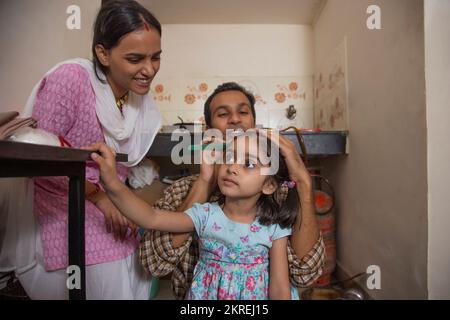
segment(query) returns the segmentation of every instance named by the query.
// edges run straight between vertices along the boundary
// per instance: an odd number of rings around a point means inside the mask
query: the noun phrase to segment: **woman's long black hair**
[[[267,179],[274,179],[277,185],[277,190],[271,195],[262,194],[258,200],[257,204],[259,224],[268,226],[274,224],[278,224],[283,228],[291,227],[294,223],[300,209],[299,196],[296,188],[291,182],[291,188],[287,188],[287,196],[285,192],[287,187],[282,188],[282,184],[289,184],[290,178],[286,162],[280,151],[278,149],[278,158],[279,164],[277,173],[271,176],[267,176]],[[225,196],[222,194],[217,186],[213,194],[217,197],[218,204],[221,205],[225,203]],[[271,158],[271,143],[274,143],[269,139],[267,139],[267,155]],[[266,139],[266,138],[258,133],[258,139]]]
[[[98,68],[106,75],[107,68],[100,63],[95,50],[96,45],[101,44],[107,50],[114,48],[118,43],[122,37],[129,33],[137,30],[143,27],[145,23],[157,30],[161,37],[162,30],[160,22],[146,9],[134,0],[111,0],[102,5],[98,13],[94,26],[94,33],[92,45],[92,49],[94,69],[97,77],[100,81],[105,82],[105,80],[100,78],[96,68]]]

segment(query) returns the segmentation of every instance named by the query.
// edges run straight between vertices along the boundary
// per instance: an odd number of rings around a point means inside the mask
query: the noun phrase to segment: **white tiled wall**
[[[160,71],[152,85],[152,91],[163,114],[164,124],[168,125],[181,121],[176,117],[181,116],[185,122],[200,120],[203,115],[203,106],[206,99],[220,83],[230,81],[238,82],[254,93],[257,100],[256,106],[257,124],[267,127],[284,127],[290,125],[305,128],[313,128],[313,77],[314,71],[312,30],[310,26],[302,25],[163,25],[162,58]],[[285,116],[285,111],[292,103],[297,110],[297,117],[290,122]]]
[[[267,127],[279,128],[293,125],[302,128],[312,128],[314,119],[313,112],[313,76],[308,77],[250,77],[196,78],[175,80],[170,78],[165,79],[161,77],[155,79],[152,85],[152,93],[163,115],[163,124],[170,125],[179,121],[178,115],[186,122],[202,121],[204,102],[219,84],[229,81],[235,81],[252,91],[256,98],[255,108],[256,112],[257,124]],[[286,118],[286,108],[293,104],[297,112],[297,117],[291,121]]]

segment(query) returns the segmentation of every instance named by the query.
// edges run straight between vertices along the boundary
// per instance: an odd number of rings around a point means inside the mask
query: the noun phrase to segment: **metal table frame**
[[[0,140],[0,177],[27,177],[50,176],[69,176],[68,238],[69,256],[69,265],[75,265],[80,267],[80,289],[73,289],[69,290],[69,300],[86,300],[85,257],[85,181],[85,162],[90,160],[90,151],[49,146],[31,144]],[[117,161],[127,161],[127,155],[118,154]]]

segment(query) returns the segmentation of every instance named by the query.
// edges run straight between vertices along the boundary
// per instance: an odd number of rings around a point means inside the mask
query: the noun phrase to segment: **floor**
[[[159,280],[159,286],[157,294],[152,300],[175,300],[175,298],[172,292],[170,281],[171,280]],[[299,295],[301,296],[302,291],[305,291],[302,289],[299,290]]]
[[[299,294],[303,299],[324,300],[334,299],[339,298],[343,298],[340,296],[336,296],[336,291],[329,288],[317,288],[312,292],[307,292],[311,290],[305,289],[300,289]],[[22,300],[28,299],[24,291],[17,280],[8,287],[10,287],[9,289],[0,287],[0,300],[9,299],[17,300],[16,299]],[[154,296],[152,300],[175,300],[175,297],[172,292],[170,279],[158,279],[157,290],[156,296]],[[361,299],[357,296],[350,297],[349,295],[348,299],[357,300]],[[339,288],[339,290],[342,294],[344,288]],[[303,292],[305,295],[301,296]]]
[[[171,281],[169,280],[159,280],[159,286],[157,294],[152,300],[175,300],[175,298],[172,292],[171,285]]]

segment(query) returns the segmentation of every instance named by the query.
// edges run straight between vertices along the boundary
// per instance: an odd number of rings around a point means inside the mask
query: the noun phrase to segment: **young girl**
[[[102,156],[93,152],[92,157],[100,166],[101,179],[107,193],[113,202],[126,217],[145,228],[173,232],[189,232],[195,230],[199,237],[200,249],[200,258],[195,268],[192,285],[187,294],[186,299],[228,299],[239,300],[272,299],[291,299],[291,293],[288,272],[287,247],[287,238],[291,233],[291,227],[299,211],[297,191],[288,179],[285,161],[280,157],[278,171],[274,176],[260,175],[261,168],[266,167],[260,161],[263,149],[270,150],[270,139],[268,148],[255,148],[257,140],[243,136],[235,138],[235,145],[245,145],[245,155],[234,154],[234,164],[228,158],[226,163],[219,165],[217,182],[221,195],[217,203],[196,204],[185,212],[173,212],[169,214],[153,208],[135,196],[116,176],[114,151],[104,144],[91,145],[90,150],[99,150]]]

